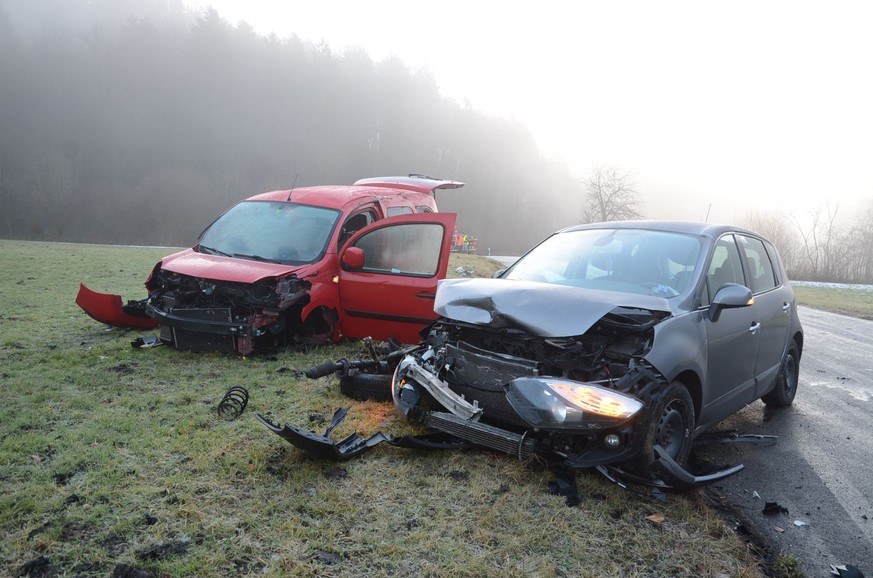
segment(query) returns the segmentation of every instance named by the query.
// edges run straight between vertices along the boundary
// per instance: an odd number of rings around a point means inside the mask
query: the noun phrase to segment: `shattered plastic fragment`
[[[765,515],[773,515],[782,513],[787,514],[789,513],[788,509],[774,501],[775,502],[766,502],[762,512]]]
[[[550,495],[559,495],[565,497],[567,506],[573,507],[580,503],[581,499],[578,495],[575,472],[571,469],[558,466],[551,468],[556,480],[549,482]]]
[[[865,578],[864,575],[857,566],[850,564],[843,565],[830,565],[831,571],[831,575],[838,576],[841,578]]]
[[[795,526],[799,527],[808,526],[809,524],[801,520],[795,520],[794,523]]]
[[[156,336],[147,336],[143,337],[138,337],[133,341],[131,342],[131,346],[137,348],[149,348],[156,347],[160,346],[164,344],[160,338]]]

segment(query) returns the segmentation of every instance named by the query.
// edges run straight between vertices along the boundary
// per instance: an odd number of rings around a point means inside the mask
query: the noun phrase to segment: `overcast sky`
[[[860,202],[873,197],[873,2],[609,2],[497,1],[319,0],[315,2],[263,0],[184,0],[189,8],[211,6],[232,23],[243,19],[260,32],[327,42],[335,51],[361,46],[376,62],[395,54],[413,68],[429,68],[444,94],[483,111],[516,119],[528,126],[545,153],[559,159],[583,176],[593,164],[612,164],[632,171],[648,200],[646,215],[655,218],[686,218],[736,221],[752,207],[805,210],[828,201],[846,215]]]

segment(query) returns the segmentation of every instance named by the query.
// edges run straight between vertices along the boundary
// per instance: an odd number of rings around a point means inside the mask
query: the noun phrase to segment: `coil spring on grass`
[[[231,387],[227,390],[218,406],[218,415],[227,421],[231,421],[240,416],[244,410],[248,402],[248,392],[246,388],[240,385],[236,385]]]

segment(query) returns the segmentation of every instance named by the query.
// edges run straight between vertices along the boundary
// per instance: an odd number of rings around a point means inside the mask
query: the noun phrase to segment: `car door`
[[[746,271],[747,285],[752,290],[755,300],[756,318],[761,326],[755,370],[757,385],[757,395],[761,395],[772,382],[779,370],[788,343],[791,314],[791,309],[795,306],[790,292],[784,289],[781,282],[777,282],[775,270],[764,244],[761,240],[751,236],[737,235]]]
[[[340,334],[345,337],[361,338],[369,336],[382,340],[393,337],[404,343],[416,343],[420,341],[419,330],[438,317],[433,311],[437,280],[445,278],[448,265],[451,237],[456,217],[454,213],[428,213],[385,218],[357,232],[340,253],[340,270],[338,278],[341,314],[339,325]]]
[[[703,321],[707,337],[707,357],[706,386],[704,392],[704,413],[699,421],[704,422],[716,421],[731,414],[755,399],[755,367],[758,345],[759,327],[754,306],[723,309],[716,320],[704,314]],[[722,286],[727,283],[745,284],[738,247],[734,235],[724,235],[716,243],[704,287],[704,304],[708,305]]]

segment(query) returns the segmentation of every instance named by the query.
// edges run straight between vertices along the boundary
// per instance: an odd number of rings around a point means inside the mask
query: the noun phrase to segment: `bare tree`
[[[801,273],[806,279],[818,281],[840,281],[846,277],[846,253],[843,241],[843,235],[837,222],[838,204],[832,208],[829,203],[824,204],[824,213],[821,205],[810,212],[811,223],[809,227],[805,229],[797,215],[792,215],[797,230],[802,240],[802,249],[806,262],[806,266],[801,268]]]
[[[850,281],[865,283],[873,282],[873,200],[870,200],[858,215],[854,224],[846,236],[847,254],[847,264],[850,275]]]
[[[588,178],[584,183],[587,189],[586,198],[588,205],[583,211],[583,222],[598,222],[639,219],[643,217],[640,209],[641,201],[632,176],[628,171],[622,171],[615,167],[601,166],[595,166]]]
[[[790,278],[796,278],[802,268],[802,262],[803,256],[800,249],[802,242],[798,232],[794,228],[787,215],[783,213],[774,213],[755,210],[746,214],[742,222],[743,226],[769,239],[777,248]]]

